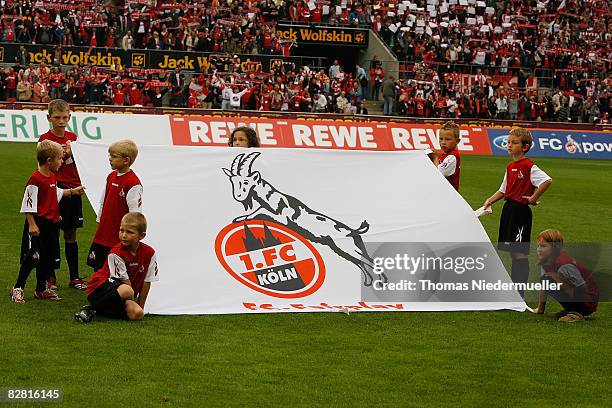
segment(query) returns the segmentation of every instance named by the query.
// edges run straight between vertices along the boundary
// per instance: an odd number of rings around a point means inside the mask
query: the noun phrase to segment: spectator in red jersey
[[[137,85],[139,84],[134,83],[131,87],[128,92],[128,98],[130,107],[131,106],[141,106],[143,105],[143,101],[142,88]]]
[[[50,99],[57,99],[61,98],[62,94],[62,89],[65,82],[65,78],[58,67],[53,67],[51,73],[49,77],[49,83]]]
[[[377,63],[370,71],[370,78],[372,85],[372,93],[371,98],[376,101],[379,101],[380,92],[384,78],[385,72],[380,63]]]
[[[17,74],[11,66],[11,68],[7,68],[6,73],[6,77],[5,81],[6,85],[6,94],[7,100],[10,99],[16,100],[16,91],[18,79]]]
[[[125,99],[126,94],[124,90],[123,85],[119,83],[120,84],[117,84],[113,92],[112,99],[113,101],[113,105],[121,106],[125,105]]]

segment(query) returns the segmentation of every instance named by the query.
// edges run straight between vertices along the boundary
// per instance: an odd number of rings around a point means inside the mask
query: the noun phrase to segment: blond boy
[[[139,179],[131,168],[138,154],[138,148],[132,140],[120,140],[111,144],[108,149],[109,161],[112,171],[107,178],[105,188],[102,194],[97,220],[99,223],[88,256],[87,264],[97,271],[102,267],[110,250],[119,242],[118,233],[123,216],[129,212],[141,212],[143,187]]]
[[[47,280],[59,263],[59,234],[60,212],[58,203],[64,198],[83,194],[84,189],[81,185],[74,188],[62,189],[57,187],[56,173],[62,163],[63,150],[61,145],[48,139],[37,144],[37,154],[38,168],[29,179],[26,185],[22,202],[21,211],[26,217],[22,236],[21,257],[21,264],[17,280],[11,292],[11,301],[18,303],[25,303],[24,290],[26,282],[33,268],[36,268],[37,285],[34,294],[35,299],[52,300],[62,300],[55,291],[47,286]]]

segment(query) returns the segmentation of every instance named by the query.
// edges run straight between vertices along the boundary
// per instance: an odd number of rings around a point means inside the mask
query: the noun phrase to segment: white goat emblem
[[[246,210],[252,210],[254,200],[260,206],[249,214],[235,218],[233,222],[238,222],[255,219],[268,220],[284,225],[312,242],[328,246],[338,255],[356,265],[364,273],[364,285],[368,286],[372,285],[372,260],[365,247],[361,236],[369,230],[369,224],[364,220],[358,229],[352,229],[343,223],[311,209],[295,197],[282,193],[261,177],[260,173],[251,169],[253,162],[261,153],[254,152],[247,155],[241,154],[234,159],[230,170],[226,168],[222,168],[231,181],[234,199],[242,203]],[[385,280],[386,276],[380,276]]]

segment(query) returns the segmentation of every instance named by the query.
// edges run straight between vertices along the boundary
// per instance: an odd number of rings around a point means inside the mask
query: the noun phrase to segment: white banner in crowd
[[[146,241],[157,250],[160,281],[153,283],[145,311],[155,314],[207,314],[337,311],[493,310],[502,309],[525,310],[525,304],[514,290],[495,297],[460,298],[456,291],[445,297],[438,287],[420,287],[398,291],[400,281],[390,273],[387,243],[411,243],[414,258],[423,258],[422,248],[429,243],[480,243],[490,250],[485,268],[471,278],[504,284],[511,282],[508,275],[471,208],[450,186],[422,152],[375,152],[286,149],[257,149],[142,146],[133,169],[144,184],[143,206],[149,225]],[[81,177],[92,206],[96,208],[109,169],[106,144],[78,142],[72,148]],[[395,280],[398,287],[387,291],[376,289]],[[442,286],[447,274],[429,281]],[[421,280],[432,278],[425,273]]]

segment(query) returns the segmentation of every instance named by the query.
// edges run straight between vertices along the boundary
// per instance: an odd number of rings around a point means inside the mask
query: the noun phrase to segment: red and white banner
[[[253,127],[259,136],[262,146],[269,147],[382,151],[399,150],[421,150],[429,148],[439,149],[438,136],[440,125],[418,124],[414,125],[388,122],[355,122],[331,120],[306,120],[250,118],[186,117],[170,116],[170,126],[174,145],[193,146],[227,146],[229,136],[236,127],[245,125]],[[464,154],[491,155],[491,150],[485,128],[462,126],[459,150]]]

